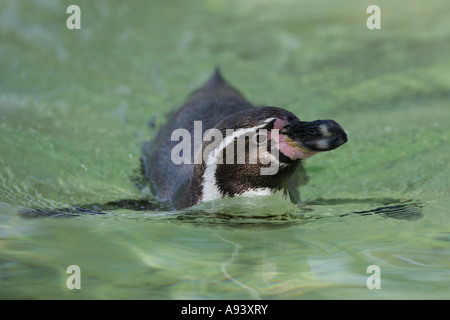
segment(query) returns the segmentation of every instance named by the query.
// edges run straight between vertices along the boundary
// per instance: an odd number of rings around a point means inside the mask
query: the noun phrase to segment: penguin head
[[[286,113],[286,117],[273,120],[273,129],[279,129],[279,138],[277,146],[281,156],[286,162],[306,159],[318,153],[335,149],[347,142],[347,136],[345,131],[338,123],[333,120],[300,121],[295,115],[285,110],[281,109]]]
[[[235,196],[244,194],[267,195],[283,190],[286,194],[287,182],[301,161],[317,153],[332,150],[344,144],[347,140],[346,134],[342,127],[333,120],[318,120],[310,122],[301,121],[292,112],[276,107],[262,107],[250,109],[233,114],[223,119],[210,131],[206,132],[202,147],[197,156],[202,158],[194,168],[194,181],[197,185],[197,194],[193,200],[196,203],[213,200],[227,196]]]
[[[301,120],[291,112],[277,107],[261,107],[239,112],[227,117],[216,125],[215,129],[221,131],[223,137],[227,137],[234,136],[233,142],[238,141],[243,138],[250,138],[248,144],[255,143],[260,146],[264,143],[267,145],[267,153],[274,149],[279,152],[279,162],[288,164],[308,158],[320,152],[333,150],[347,142],[347,136],[344,130],[339,124],[332,120],[299,121]],[[224,149],[232,145],[227,144]],[[263,155],[268,157],[265,151]],[[240,149],[235,149],[236,153]],[[264,151],[261,147],[260,152]],[[259,157],[263,156],[258,154]]]

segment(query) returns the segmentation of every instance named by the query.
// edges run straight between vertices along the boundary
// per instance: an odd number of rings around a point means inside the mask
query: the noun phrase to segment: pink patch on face
[[[278,134],[271,134],[269,138],[271,138],[275,143],[274,147],[278,148],[280,152],[281,152],[292,160],[305,159],[310,157],[316,154],[318,152],[310,152],[302,151],[299,146],[297,146],[295,142],[291,140],[286,136],[278,132]],[[288,120],[278,119],[278,117],[274,123],[274,129],[280,130],[284,128],[288,124]]]
[[[285,127],[288,123],[288,121],[286,120],[280,119],[278,117],[274,123],[274,129],[276,129],[280,130]]]
[[[292,160],[305,159],[310,157],[316,154],[318,152],[305,152],[301,151],[299,147],[295,146],[291,146],[296,143],[294,142],[284,140],[287,138],[285,135],[281,134],[279,136],[279,140],[278,148],[284,155],[288,157]]]

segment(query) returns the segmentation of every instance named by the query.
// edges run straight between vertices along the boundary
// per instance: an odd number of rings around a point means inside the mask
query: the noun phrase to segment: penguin
[[[290,111],[274,106],[255,106],[245,98],[243,94],[227,82],[223,76],[220,69],[216,68],[209,80],[203,85],[191,93],[181,108],[173,114],[159,131],[154,139],[142,144],[141,171],[157,200],[178,210],[226,197],[249,196],[265,196],[280,192],[294,203],[299,203],[298,185],[307,180],[302,161],[318,153],[336,149],[348,141],[346,132],[336,121],[328,120],[302,121]],[[190,147],[182,150],[182,161],[173,157],[178,155],[174,150],[180,150],[181,139],[174,138],[174,132],[183,132],[189,139]],[[197,134],[197,143],[191,139]]]
[[[336,149],[347,142],[347,135],[342,127],[333,120],[302,121],[295,115],[287,110],[277,107],[267,106],[257,107],[253,105],[237,90],[227,82],[217,68],[208,81],[189,96],[183,106],[169,117],[168,121],[159,131],[153,140],[145,142],[142,146],[141,164],[138,175],[131,177],[139,188],[151,187],[156,199],[129,199],[115,200],[104,203],[90,203],[61,208],[27,208],[19,210],[18,214],[24,218],[71,218],[86,215],[104,215],[118,209],[138,211],[179,210],[224,197],[251,196],[265,196],[280,192],[294,203],[300,203],[298,188],[309,180],[301,162],[315,154]],[[395,219],[414,220],[422,218],[421,203],[391,199],[382,199],[383,206],[363,211],[356,211],[352,214],[361,215],[377,214]],[[173,138],[173,132],[180,129],[195,136],[196,125],[199,121],[202,125],[200,132],[202,137],[199,145],[191,149],[190,156],[197,161],[179,163],[173,159],[174,151],[180,142]],[[244,142],[243,163],[239,163],[239,150],[238,145],[240,139]],[[213,139],[208,139],[206,132],[214,131],[220,134]],[[276,170],[262,171],[271,167],[274,162]],[[248,147],[253,143],[259,146],[256,150]],[[340,218],[351,214],[345,213]],[[230,153],[230,161],[226,161]]]

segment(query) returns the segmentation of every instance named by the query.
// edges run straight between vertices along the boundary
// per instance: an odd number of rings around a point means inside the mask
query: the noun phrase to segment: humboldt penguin
[[[281,192],[295,202],[300,201],[298,194],[298,185],[304,174],[302,161],[317,153],[332,150],[347,142],[347,136],[343,128],[333,120],[301,121],[296,115],[282,108],[270,106],[256,107],[224,79],[219,69],[216,69],[212,76],[203,86],[191,93],[184,105],[174,113],[152,141],[144,143],[141,157],[142,172],[157,200],[167,204],[176,209],[182,209],[205,202],[227,197],[232,197],[244,195],[263,196]]]

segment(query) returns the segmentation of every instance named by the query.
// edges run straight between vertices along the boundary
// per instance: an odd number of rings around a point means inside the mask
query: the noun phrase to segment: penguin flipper
[[[291,201],[292,202],[296,204],[301,204],[302,203],[300,195],[299,187],[307,184],[309,180],[309,176],[308,176],[303,164],[300,164],[297,169],[293,175],[288,181],[288,191]]]

